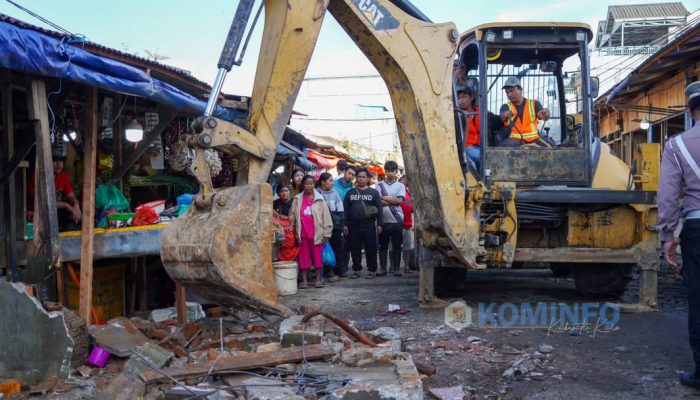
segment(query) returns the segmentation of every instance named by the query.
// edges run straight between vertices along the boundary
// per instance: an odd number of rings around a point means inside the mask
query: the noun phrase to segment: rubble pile
[[[391,329],[383,328],[366,334],[356,330],[354,324],[319,311],[312,311],[304,316],[298,315],[284,320],[274,317],[264,319],[240,313],[223,314],[182,324],[170,320],[158,322],[137,317],[117,317],[102,325],[91,326],[88,331],[94,350],[110,356],[103,364],[91,354],[87,364],[76,368],[67,380],[52,379],[41,383],[24,394],[61,395],[61,399],[96,398],[123,399],[181,399],[190,398],[213,399],[419,399],[423,398],[422,375],[435,373],[434,367],[413,361],[411,355],[402,351],[400,335]]]
[[[561,380],[563,372],[552,366],[554,349],[552,345],[543,344],[538,346],[537,350],[522,353],[502,374],[502,378],[514,378],[533,379],[537,380],[542,379],[548,374],[551,378]]]

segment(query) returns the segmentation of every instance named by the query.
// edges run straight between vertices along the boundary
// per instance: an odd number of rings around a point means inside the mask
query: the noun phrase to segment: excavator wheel
[[[634,264],[584,264],[578,263],[571,265],[577,291],[586,296],[601,297],[618,297],[624,293],[631,278]]]
[[[452,295],[457,291],[463,289],[466,282],[467,273],[467,269],[460,267],[440,267],[434,269],[434,285],[435,295],[438,297],[448,297]]]
[[[571,263],[550,263],[549,269],[551,270],[553,277],[566,277],[571,276],[572,272]]]

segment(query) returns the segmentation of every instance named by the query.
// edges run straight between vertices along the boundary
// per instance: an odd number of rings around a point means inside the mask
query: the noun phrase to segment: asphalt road
[[[530,326],[491,327],[473,326],[458,332],[446,326],[444,307],[418,308],[418,285],[417,272],[409,276],[351,280],[347,279],[320,289],[306,289],[284,299],[285,304],[296,309],[303,305],[314,305],[344,318],[355,321],[364,331],[382,327],[392,327],[402,335],[404,348],[416,359],[437,365],[438,374],[423,381],[427,399],[428,389],[461,385],[468,398],[539,399],[652,399],[695,398],[699,393],[681,386],[677,381],[678,371],[692,369],[692,358],[687,342],[687,315],[684,289],[675,273],[665,268],[659,275],[659,311],[640,314],[622,314],[616,327]],[[583,299],[576,293],[572,279],[551,277],[549,270],[515,270],[511,271],[470,271],[465,287],[448,301],[463,300],[476,310],[479,303],[550,304],[564,303],[570,306],[583,301],[592,302],[600,299]],[[620,301],[633,301],[638,285],[633,281]],[[386,312],[388,304],[399,304],[403,314]],[[541,345],[551,345],[553,350],[549,355],[537,352]]]

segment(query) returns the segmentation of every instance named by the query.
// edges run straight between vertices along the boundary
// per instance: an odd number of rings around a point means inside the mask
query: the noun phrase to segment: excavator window
[[[584,186],[589,183],[591,175],[591,135],[588,115],[578,124],[567,123],[567,115],[584,113],[583,95],[569,76],[565,77],[564,71],[581,71],[582,65],[587,65],[587,44],[576,40],[576,30],[536,28],[488,27],[480,37],[474,36],[460,46],[458,65],[463,69],[465,79],[473,78],[479,81],[481,152],[480,173],[488,172],[493,180],[515,181],[520,186],[539,185],[543,184]],[[532,129],[534,143],[521,138],[513,147],[503,147],[499,145],[504,139],[513,139],[513,119],[508,125],[500,116],[502,109],[524,110],[525,104],[532,115],[546,108],[549,117],[546,121],[538,118],[535,126],[526,123],[517,127],[525,126]],[[515,104],[508,99],[504,86],[509,77],[511,82],[520,82],[523,98],[537,101]],[[579,79],[588,79],[587,74],[579,74]],[[526,111],[512,112],[522,117]]]

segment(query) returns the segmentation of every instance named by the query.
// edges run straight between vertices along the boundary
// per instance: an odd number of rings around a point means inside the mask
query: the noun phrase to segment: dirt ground
[[[284,299],[285,304],[294,308],[311,304],[357,323],[362,330],[391,327],[400,332],[406,349],[418,360],[430,362],[437,367],[437,374],[422,381],[428,398],[428,389],[461,385],[471,399],[625,399],[648,398],[661,399],[694,398],[700,393],[681,386],[677,380],[678,371],[692,369],[692,358],[687,341],[687,314],[684,289],[678,276],[665,267],[659,275],[659,295],[660,311],[640,314],[623,314],[617,329],[584,332],[523,327],[497,328],[468,327],[459,333],[444,325],[444,308],[427,309],[418,307],[418,280],[417,272],[407,276],[352,280],[346,279],[321,289],[306,289]],[[575,292],[572,278],[553,278],[548,270],[493,271],[470,271],[466,286],[453,300],[463,299],[470,305],[485,302],[571,303],[585,301]],[[504,377],[506,370],[524,360],[533,372]],[[621,300],[631,301],[636,295],[637,286],[634,280]],[[389,303],[401,305],[404,314],[386,312]],[[535,353],[543,344],[554,346],[550,354]],[[539,358],[533,368],[533,358]]]

